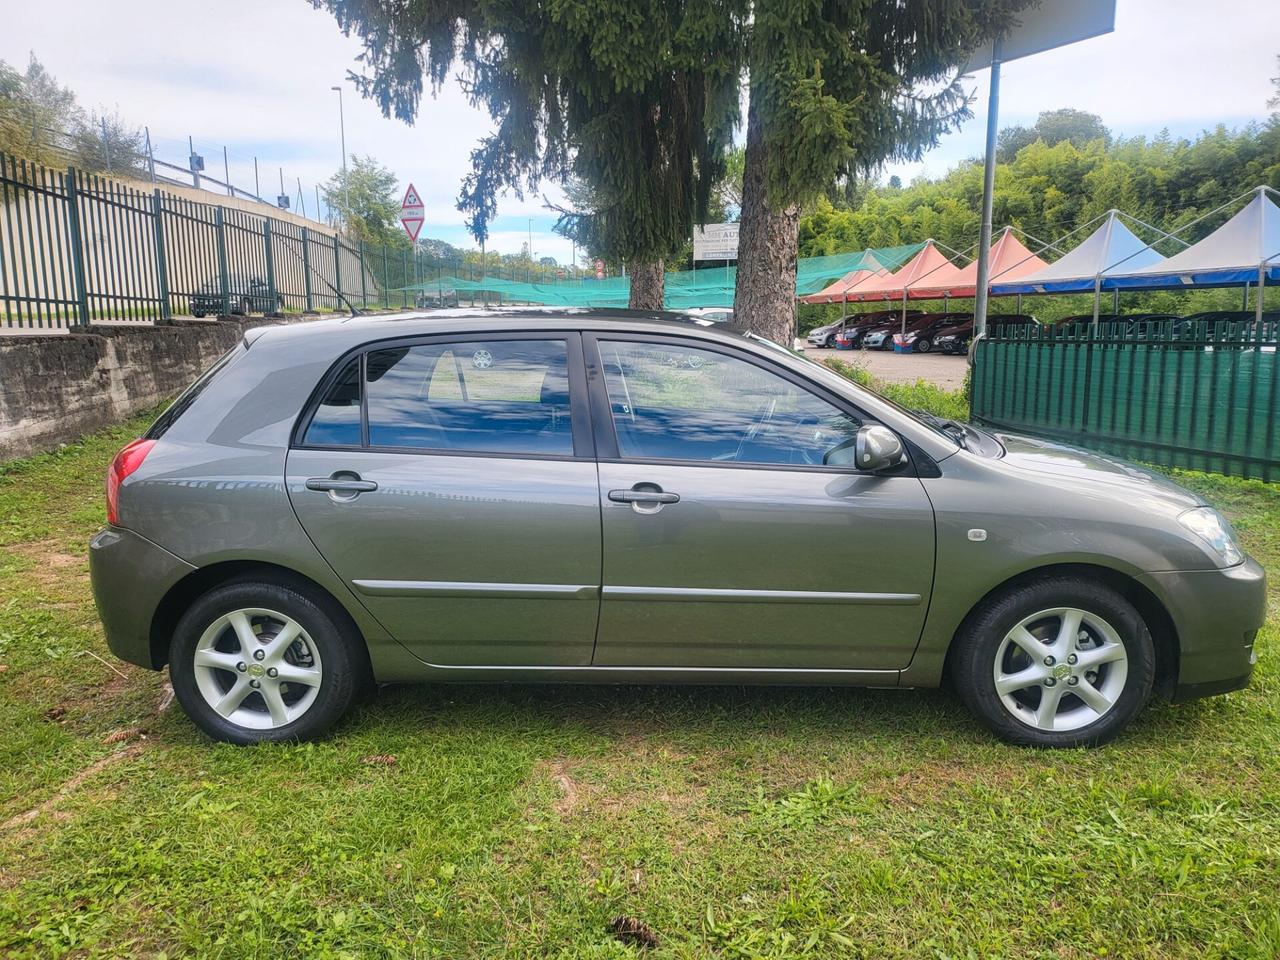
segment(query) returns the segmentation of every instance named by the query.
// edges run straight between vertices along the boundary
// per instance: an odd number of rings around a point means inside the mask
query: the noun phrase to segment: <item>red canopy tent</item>
[[[844,301],[847,292],[871,278],[880,275],[873,271],[864,268],[852,271],[819,291],[799,298],[801,303],[814,304],[836,303]]]
[[[953,266],[937,247],[933,240],[929,238],[918,254],[896,272],[877,276],[861,284],[855,289],[848,290],[847,298],[851,301],[895,300],[904,298],[904,291],[914,283],[920,282],[937,271]]]
[[[989,275],[992,282],[1011,282],[1034,273],[1048,266],[1046,262],[1031,252],[1013,233],[1007,226],[989,250]],[[906,295],[913,299],[939,299],[949,297],[974,297],[976,293],[977,264],[975,260],[964,268],[941,269],[917,282],[906,284]]]

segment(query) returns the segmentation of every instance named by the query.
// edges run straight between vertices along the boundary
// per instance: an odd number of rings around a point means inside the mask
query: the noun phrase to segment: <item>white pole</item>
[[[999,92],[1001,64],[1001,41],[997,38],[994,43],[991,67],[984,170],[984,187],[982,205],[982,216],[977,263],[974,334],[975,341],[986,333],[988,300],[989,266],[989,248],[991,244],[993,199],[998,125]]]

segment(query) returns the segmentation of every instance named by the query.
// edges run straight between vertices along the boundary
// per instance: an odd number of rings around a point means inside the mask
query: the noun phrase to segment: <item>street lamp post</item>
[[[345,123],[343,105],[342,90],[341,86],[334,86],[330,89],[337,92],[339,101],[340,136],[342,155],[342,160],[344,203],[346,214],[350,215],[349,181],[347,165],[347,153],[345,143]]]

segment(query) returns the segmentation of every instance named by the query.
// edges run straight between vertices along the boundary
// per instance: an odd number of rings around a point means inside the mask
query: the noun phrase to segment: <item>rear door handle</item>
[[[612,502],[639,504],[665,504],[679,502],[680,498],[679,494],[646,489],[618,489],[609,491],[608,497]]]

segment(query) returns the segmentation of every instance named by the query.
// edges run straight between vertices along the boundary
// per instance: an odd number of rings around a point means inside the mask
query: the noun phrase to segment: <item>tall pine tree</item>
[[[750,93],[735,311],[737,324],[785,344],[794,332],[797,233],[800,211],[839,179],[865,174],[890,160],[915,159],[970,115],[967,97],[956,75],[974,49],[1007,30],[1034,0],[870,0],[797,3],[793,0],[753,0],[748,55]]]
[[[588,186],[593,205],[562,220],[561,229],[597,254],[632,265],[632,307],[662,308],[662,260],[685,244],[695,220],[705,216],[712,185],[719,178],[739,113],[738,96],[747,0],[600,0],[514,4],[499,0],[418,0],[411,4],[390,4],[377,0],[313,0],[314,5],[332,12],[344,32],[362,37],[365,72],[355,82],[389,114],[411,122],[416,116],[426,80],[438,89],[456,66],[471,100],[489,112],[497,128],[475,148],[459,201],[473,236],[484,242],[501,193],[536,191],[543,180],[562,181],[573,175]]]

